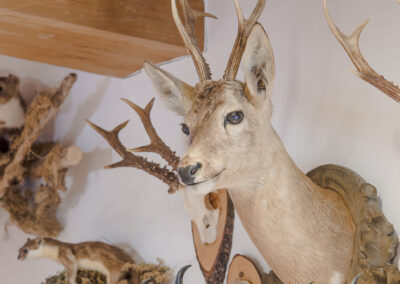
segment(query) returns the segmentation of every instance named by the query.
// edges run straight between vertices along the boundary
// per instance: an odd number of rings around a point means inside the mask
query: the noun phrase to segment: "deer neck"
[[[257,162],[251,161],[254,167],[249,166],[241,175],[246,182],[242,182],[228,190],[242,223],[253,242],[271,267],[285,283],[308,283],[312,281],[324,283],[328,279],[343,279],[349,270],[352,252],[353,234],[352,221],[341,197],[335,192],[318,187],[305,174],[300,171],[288,154],[272,126],[264,131],[263,136],[259,141],[267,141],[268,145],[264,145],[256,151],[263,154],[253,157]],[[317,270],[319,275],[313,275]],[[288,280],[287,275],[293,277]]]
[[[239,172],[245,173],[245,178],[243,179],[244,174],[240,174],[242,181],[237,183],[238,187],[234,186],[230,190],[231,195],[240,197],[246,199],[253,199],[255,194],[265,197],[272,196],[283,198],[282,202],[296,202],[297,198],[300,198],[304,193],[313,192],[316,186],[304,173],[302,173],[293,161],[284,147],[282,142],[273,128],[270,126],[261,132],[257,140],[256,147],[254,150],[254,155],[249,154],[251,158],[245,160],[244,168],[240,168]]]

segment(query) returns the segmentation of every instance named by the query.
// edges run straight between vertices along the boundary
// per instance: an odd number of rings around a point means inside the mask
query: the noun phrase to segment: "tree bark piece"
[[[234,207],[227,190],[218,190],[218,201],[214,200],[220,209],[220,216],[218,221],[217,234],[217,240],[212,244],[203,244],[196,226],[192,221],[192,229],[194,245],[195,245],[196,255],[201,269],[207,284],[218,284],[224,282],[226,270],[230,255],[232,244],[232,239],[234,220]]]
[[[283,284],[283,283],[276,275],[273,271],[271,271],[267,274],[268,273],[263,273],[262,278],[262,283],[265,284]]]

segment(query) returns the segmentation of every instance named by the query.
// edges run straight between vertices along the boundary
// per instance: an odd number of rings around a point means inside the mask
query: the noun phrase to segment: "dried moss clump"
[[[27,233],[32,234],[37,234],[49,236],[57,236],[62,227],[56,217],[56,210],[60,202],[59,196],[53,189],[46,186],[42,186],[34,193],[31,189],[23,190],[16,186],[14,186],[9,188],[5,195],[2,199],[0,203],[5,210],[9,213],[11,221],[16,224]]]
[[[56,217],[57,209],[61,201],[58,190],[66,190],[64,182],[66,172],[70,166],[77,165],[80,161],[81,156],[72,154],[82,153],[72,147],[65,148],[60,144],[52,141],[44,143],[36,141],[41,132],[57,113],[61,104],[69,93],[72,86],[76,80],[76,74],[70,74],[64,79],[59,88],[51,92],[42,92],[37,95],[25,111],[23,127],[13,129],[11,135],[8,129],[0,129],[0,204],[9,214],[11,222],[15,224],[26,233],[51,237],[57,236],[62,227]],[[11,84],[6,88],[7,93],[18,94],[18,84]],[[10,75],[13,80],[19,82],[18,78]],[[67,159],[72,157],[76,160]]]
[[[126,283],[133,284],[133,280],[129,281],[129,279],[134,279],[133,275],[139,274],[140,282],[142,282],[149,279],[153,279],[155,284],[164,284],[169,283],[172,275],[171,269],[167,266],[160,260],[158,260],[158,264],[140,263],[142,264],[133,264],[127,263],[124,268],[122,274],[124,276],[123,279],[126,279]],[[99,272],[86,270],[78,270],[78,274],[76,280],[78,284],[111,284],[106,282],[106,276]],[[57,275],[47,278],[43,284],[70,284],[68,280],[67,274],[66,270]]]
[[[76,280],[77,284],[108,284],[106,280],[106,276],[100,273],[95,271],[83,270],[78,270],[78,274]],[[46,279],[47,280],[43,283],[46,284],[70,284],[68,280],[67,274],[68,273],[64,271],[64,272]]]
[[[137,264],[126,264],[124,271],[129,273],[139,273],[140,281],[142,282],[149,279],[153,279],[155,284],[162,284],[169,283],[170,278],[171,280],[172,273],[171,269],[163,263],[163,261],[157,258],[158,264],[145,263]]]

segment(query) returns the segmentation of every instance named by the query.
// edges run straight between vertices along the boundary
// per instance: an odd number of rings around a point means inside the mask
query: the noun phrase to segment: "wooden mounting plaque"
[[[119,1],[105,0],[75,0],[53,1],[19,0],[0,0],[0,53],[11,56],[107,75],[119,77],[125,77],[142,68],[144,60],[158,63],[188,54],[176,28],[171,15],[170,0],[123,0]],[[203,47],[204,33],[204,20],[199,18],[195,30],[200,47]],[[190,3],[194,10],[204,11],[204,4],[202,0],[192,0]]]
[[[231,263],[229,267],[228,275],[227,284],[233,284],[239,281],[246,281],[252,284],[262,284],[262,279],[260,274],[258,270],[254,264],[250,259],[243,255],[237,254],[233,258]]]
[[[227,191],[228,190],[218,190],[218,206],[220,209],[220,213],[217,230],[217,240],[212,244],[203,244],[200,238],[196,225],[192,222],[192,232],[197,258],[201,269],[207,284],[218,284],[224,282],[227,265],[229,261],[232,244],[232,239],[234,216],[234,207]]]

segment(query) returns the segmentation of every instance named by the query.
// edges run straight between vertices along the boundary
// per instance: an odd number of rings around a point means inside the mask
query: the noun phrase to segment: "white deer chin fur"
[[[217,181],[219,177],[220,176],[217,176],[206,181],[196,184],[188,186],[186,187],[190,190],[196,192],[196,193],[201,195],[205,195],[209,193],[214,192],[220,187],[217,188]]]
[[[17,98],[12,98],[8,103],[1,105],[0,106],[0,122],[3,122],[0,126],[0,128],[18,128],[22,127],[25,121],[25,117],[23,107],[22,107],[19,99]]]
[[[205,196],[208,194],[203,194],[191,189],[191,187],[179,191],[182,195],[184,203],[184,208],[186,213],[196,225],[199,232],[200,238],[203,244],[211,244],[215,242],[217,237],[217,227],[220,211],[220,209],[208,209],[205,204]]]

